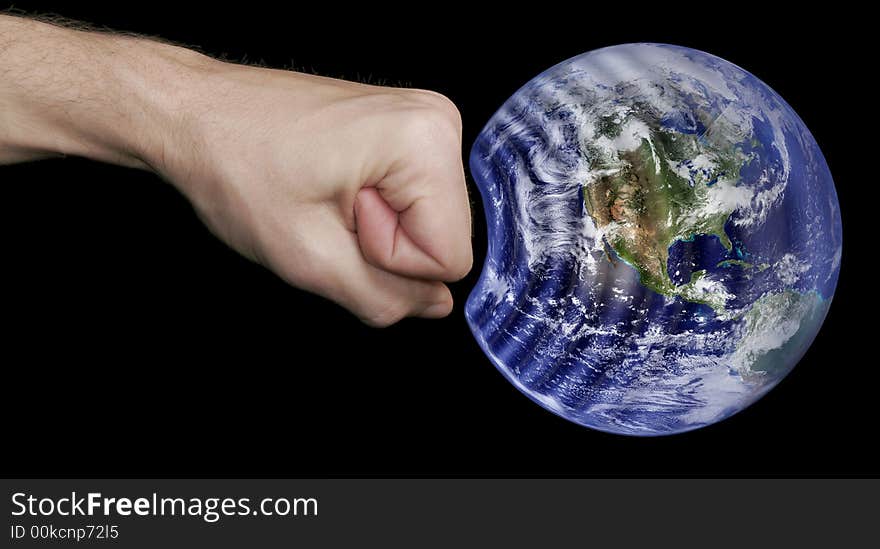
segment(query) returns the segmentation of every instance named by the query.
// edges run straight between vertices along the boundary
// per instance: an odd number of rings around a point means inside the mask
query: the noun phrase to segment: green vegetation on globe
[[[594,149],[591,156],[595,159],[590,169],[606,174],[582,188],[586,210],[602,233],[606,244],[622,259],[637,270],[642,284],[660,294],[710,306],[719,315],[725,315],[725,303],[731,296],[719,286],[705,279],[706,270],[694,271],[686,284],[676,285],[668,273],[669,248],[678,241],[691,239],[698,235],[715,236],[726,250],[732,250],[732,244],[723,227],[734,210],[716,198],[738,184],[740,170],[751,158],[734,144],[722,127],[701,135],[680,133],[656,124],[635,151],[623,151],[614,159]],[[596,138],[615,139],[627,118],[602,117],[596,127]],[[728,260],[726,266],[752,267],[746,261]],[[609,261],[615,261],[608,252]]]

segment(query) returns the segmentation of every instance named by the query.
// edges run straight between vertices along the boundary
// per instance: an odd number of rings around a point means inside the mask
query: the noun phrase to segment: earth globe
[[[649,436],[685,432],[721,421],[757,401],[790,372],[814,340],[832,301],[840,267],[842,244],[840,212],[832,177],[816,141],[792,108],[764,82],[732,63],[698,50],[663,44],[640,43],[613,46],[585,53],[556,65],[525,84],[492,117],[477,138],[470,155],[470,168],[484,203],[489,239],[483,271],[467,302],[465,316],[478,342],[495,367],[517,388],[544,408],[583,426],[619,434]]]

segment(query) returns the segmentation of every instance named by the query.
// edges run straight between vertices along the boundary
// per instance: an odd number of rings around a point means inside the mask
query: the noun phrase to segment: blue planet
[[[552,67],[519,89],[488,122],[471,149],[470,168],[484,201],[489,239],[484,269],[465,306],[468,323],[488,358],[509,381],[539,405],[571,421],[593,429],[627,435],[648,436],[680,433],[716,423],[751,405],[779,383],[797,364],[817,335],[832,301],[840,269],[842,241],[839,207],[832,177],[815,139],[791,107],[765,83],[736,65],[702,51],[671,45],[643,43],[613,46],[583,54]]]

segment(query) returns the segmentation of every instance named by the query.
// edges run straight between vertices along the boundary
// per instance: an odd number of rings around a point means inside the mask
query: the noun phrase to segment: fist
[[[435,318],[450,314],[453,299],[444,282],[459,280],[472,266],[470,211],[461,156],[461,121],[457,109],[446,97],[427,91],[378,87],[315,76],[211,61],[189,70],[179,88],[174,115],[169,117],[170,129],[149,159],[150,166],[174,183],[190,200],[211,231],[237,251],[267,267],[294,286],[322,295],[346,308],[371,326],[387,326],[407,316]]]

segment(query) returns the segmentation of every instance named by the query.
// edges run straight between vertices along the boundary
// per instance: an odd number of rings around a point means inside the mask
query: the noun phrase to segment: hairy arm
[[[17,17],[0,15],[0,162],[7,163],[59,155],[76,155],[133,167],[147,168],[152,155],[161,149],[163,127],[168,127],[171,113],[179,106],[190,72],[208,64],[209,58],[186,49],[125,36],[81,31]]]
[[[26,19],[0,15],[0,164],[64,155],[76,155],[130,167],[152,170],[174,184],[186,196],[211,230],[234,249],[270,268],[289,283],[324,296],[344,306],[371,325],[385,326],[405,316],[443,317],[451,310],[451,295],[443,282],[461,278],[471,267],[470,216],[461,160],[461,128],[457,109],[445,98],[432,92],[377,87],[302,74],[223,63],[187,49],[140,38],[64,28]]]

